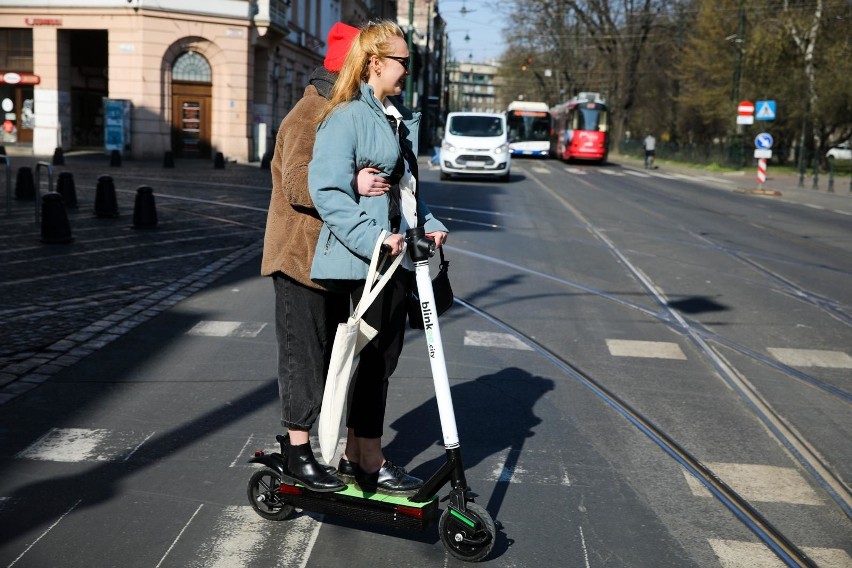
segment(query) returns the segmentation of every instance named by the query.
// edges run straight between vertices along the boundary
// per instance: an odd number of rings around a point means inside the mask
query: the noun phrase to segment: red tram
[[[550,148],[551,154],[563,160],[585,160],[603,163],[607,158],[609,143],[609,122],[608,109],[604,100],[597,92],[582,92],[574,98],[551,109],[552,121]]]

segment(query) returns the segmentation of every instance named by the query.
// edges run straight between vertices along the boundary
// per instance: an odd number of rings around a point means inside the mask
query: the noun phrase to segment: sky
[[[498,58],[504,49],[503,32],[507,20],[505,3],[494,0],[437,0],[440,13],[447,24],[451,55],[461,62],[482,62]]]

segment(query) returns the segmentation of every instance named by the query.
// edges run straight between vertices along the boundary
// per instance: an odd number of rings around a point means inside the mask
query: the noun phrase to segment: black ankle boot
[[[317,462],[309,443],[298,445],[289,445],[287,449],[287,473],[313,492],[333,492],[345,489],[346,485],[333,475],[327,472],[325,468]]]
[[[289,434],[280,435],[280,434],[276,436],[276,440],[279,442],[281,450],[280,452],[283,459],[285,463],[287,463],[289,450],[291,448],[291,444]],[[338,472],[335,467],[328,465],[324,465],[323,468],[330,474],[334,475]]]

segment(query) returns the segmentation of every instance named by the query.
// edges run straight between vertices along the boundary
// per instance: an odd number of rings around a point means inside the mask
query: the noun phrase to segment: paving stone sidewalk
[[[43,223],[56,220],[53,214],[35,224],[35,199],[15,199],[18,169],[46,162],[39,169],[42,196],[48,192],[48,158],[12,156],[11,199],[7,200],[4,172],[0,172],[0,186],[4,191],[0,205],[0,398],[0,405],[47,380],[56,371],[72,364],[201,289],[240,264],[257,258],[258,268],[271,185],[270,172],[255,165],[228,163],[224,169],[215,169],[212,161],[178,160],[174,168],[164,168],[161,163],[124,161],[120,167],[112,167],[105,156],[98,154],[65,155],[65,165],[50,166],[55,190],[59,172],[71,172],[79,206],[66,209],[72,243],[42,243]],[[142,184],[153,188],[158,222],[155,228],[133,229],[133,219],[137,190]],[[98,177],[106,175],[113,179],[119,216],[103,218],[93,214]]]

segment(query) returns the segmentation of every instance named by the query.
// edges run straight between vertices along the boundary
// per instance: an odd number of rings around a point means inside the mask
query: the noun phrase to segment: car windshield
[[[477,137],[492,137],[504,135],[503,122],[501,117],[479,116],[456,116],[450,118],[449,128],[449,132],[454,135]]]

